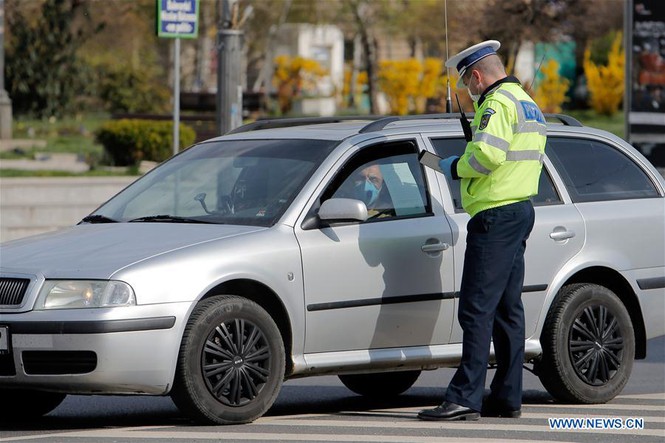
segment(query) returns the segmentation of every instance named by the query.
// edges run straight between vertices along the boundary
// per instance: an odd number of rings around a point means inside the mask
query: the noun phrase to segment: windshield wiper
[[[133,219],[128,222],[159,222],[182,223],[197,223],[210,224],[214,222],[205,221],[198,219],[189,218],[164,214],[160,215],[145,216]]]
[[[99,223],[117,223],[118,221],[103,215],[99,214],[94,214],[96,215],[90,215],[83,218],[80,223],[92,223],[90,224]]]

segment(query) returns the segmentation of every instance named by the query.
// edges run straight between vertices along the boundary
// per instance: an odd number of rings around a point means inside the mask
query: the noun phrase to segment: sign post
[[[192,39],[198,37],[198,28],[199,0],[156,0],[157,6],[157,33],[158,37],[170,38],[175,38],[174,47],[174,80],[173,91],[174,89],[173,112],[173,155],[177,154],[179,150],[179,144],[180,72],[180,38],[188,38]]]

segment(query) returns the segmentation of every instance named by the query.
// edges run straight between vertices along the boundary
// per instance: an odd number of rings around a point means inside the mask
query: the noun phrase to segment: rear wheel
[[[47,414],[59,406],[66,397],[66,394],[22,389],[0,389],[0,421],[14,421],[19,420],[23,421],[40,417]]]
[[[278,394],[284,377],[285,363],[285,351],[279,330],[269,314],[257,304],[244,298],[233,296],[220,296],[202,301],[194,311],[187,325],[181,345],[172,397],[179,409],[202,424],[234,424],[250,422],[261,416],[270,408]]]
[[[554,302],[546,319],[541,337],[541,342],[543,349],[543,358],[536,366],[536,371],[541,381],[550,394],[559,400],[578,403],[605,403],[620,393],[630,377],[634,358],[635,346],[634,330],[628,312],[618,297],[610,289],[594,284],[573,284],[563,287]]]
[[[418,379],[421,371],[417,370],[413,371],[389,372],[378,373],[362,374],[340,375],[339,377],[342,382],[347,388],[356,393],[365,396],[377,398],[384,398],[396,396],[408,390]]]

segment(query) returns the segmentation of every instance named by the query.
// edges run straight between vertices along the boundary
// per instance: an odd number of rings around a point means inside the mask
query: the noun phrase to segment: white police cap
[[[495,40],[488,40],[467,48],[450,58],[445,63],[445,67],[455,67],[459,73],[459,77],[456,85],[458,89],[463,88],[466,86],[462,80],[462,78],[468,68],[478,61],[490,55],[494,55],[501,45],[499,41]]]

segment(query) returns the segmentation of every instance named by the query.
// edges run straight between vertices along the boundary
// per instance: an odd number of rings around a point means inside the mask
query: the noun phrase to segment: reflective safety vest
[[[473,139],[466,146],[465,151],[456,164],[456,172],[461,181],[462,206],[472,216],[484,210],[525,200],[537,193],[546,142],[546,126],[544,116],[536,104],[524,90],[517,79],[513,77],[507,77],[485,94],[479,105],[474,103],[475,115],[472,124]]]

